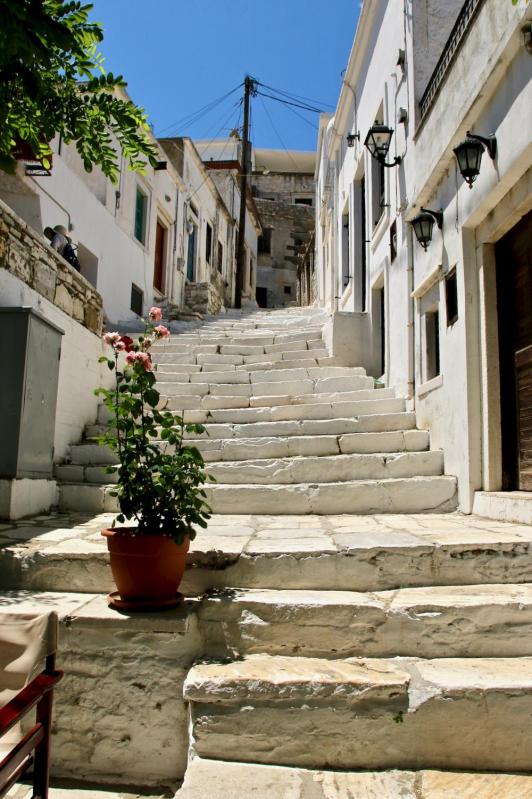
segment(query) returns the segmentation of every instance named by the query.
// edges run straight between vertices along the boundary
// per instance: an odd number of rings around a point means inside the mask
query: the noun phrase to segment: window
[[[209,265],[211,263],[212,249],[212,227],[207,221],[206,226],[206,236],[205,257],[206,261]]]
[[[457,278],[455,267],[445,276],[446,315],[447,317],[447,326],[450,326],[456,322],[458,318]]]
[[[219,241],[218,240],[217,261],[217,268],[219,273],[223,273],[223,263],[224,251],[223,244]]]
[[[262,235],[259,236],[258,243],[258,252],[265,254],[271,254],[272,234],[272,228],[264,228]]]
[[[312,207],[313,205],[313,199],[309,197],[300,197],[294,199],[294,204],[299,205],[304,205]]]
[[[382,163],[372,158],[371,162],[372,198],[372,222],[374,228],[378,223],[386,206],[385,199],[385,168]]]
[[[137,187],[136,196],[134,230],[134,234],[136,239],[143,244],[146,242],[146,227],[147,213],[148,197],[141,189]]]
[[[363,173],[361,177],[354,182],[353,203],[354,231],[354,243],[355,251],[354,255],[355,263],[355,310],[365,312],[367,303],[367,260],[366,256],[367,244],[366,215],[366,202],[365,179]]]
[[[395,219],[390,228],[390,261],[393,262],[397,255],[397,227]]]
[[[144,315],[143,314],[143,291],[139,287],[132,283],[131,288],[131,300],[130,307],[133,312],[140,316]]]
[[[432,310],[425,313],[425,380],[429,381],[440,374],[440,353],[439,330],[439,314],[438,310]]]
[[[283,290],[284,290],[284,294],[291,295],[292,293],[292,286],[288,285],[284,285]]]
[[[347,202],[342,217],[342,279],[344,288],[348,285],[351,277],[350,272],[350,226],[349,205]]]

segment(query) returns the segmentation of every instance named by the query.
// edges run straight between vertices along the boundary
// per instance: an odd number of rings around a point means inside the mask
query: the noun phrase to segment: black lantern
[[[360,133],[349,133],[351,134],[347,134],[346,138],[347,142],[347,146],[350,148],[354,147],[355,141],[356,139],[360,140]]]
[[[433,211],[425,208],[421,208],[421,212],[410,221],[417,239],[419,243],[426,251],[428,246],[432,240],[432,234],[434,223],[441,229],[443,224],[443,211]]]
[[[393,129],[383,124],[375,123],[368,132],[364,144],[375,159],[384,166],[388,167],[392,167],[401,163],[401,157],[395,157],[394,162],[389,164],[385,162],[389,150]]]
[[[497,150],[496,136],[484,137],[472,134],[468,131],[465,138],[454,150],[462,176],[471,188],[474,182],[479,175],[482,155],[486,148],[490,157],[494,160]]]

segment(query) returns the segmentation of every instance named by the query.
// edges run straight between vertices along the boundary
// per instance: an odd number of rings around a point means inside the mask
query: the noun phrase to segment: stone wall
[[[102,326],[102,299],[93,286],[74,269],[60,256],[19,217],[0,200],[0,269],[5,269],[43,297],[51,302],[73,319],[94,333],[100,334]]]
[[[223,302],[217,287],[209,283],[203,282],[201,283],[187,283],[185,286],[185,304],[186,308],[196,313],[205,314],[218,314],[223,306]]]

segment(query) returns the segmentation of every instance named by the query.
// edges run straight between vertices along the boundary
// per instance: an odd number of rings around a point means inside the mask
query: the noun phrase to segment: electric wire
[[[265,103],[261,95],[261,102],[273,130],[286,154],[296,168],[296,171],[299,171],[299,167],[295,160],[286,146],[279,132],[276,127]]]
[[[305,104],[293,102],[284,99],[265,92],[258,91],[257,94],[268,98],[276,101],[285,105],[288,105],[300,108],[300,109],[305,110],[316,113],[323,113],[322,109]]]
[[[189,126],[209,113],[226,99],[237,91],[242,87],[243,83],[240,84],[220,97],[211,101],[199,109],[177,120],[159,131],[157,135],[159,137],[167,131],[180,127],[183,129]]]
[[[334,105],[326,102],[291,93],[281,90],[275,88],[266,84],[257,81],[257,84],[269,90],[293,100],[301,101],[305,101],[316,105],[320,105],[326,106],[330,108],[334,108]]]

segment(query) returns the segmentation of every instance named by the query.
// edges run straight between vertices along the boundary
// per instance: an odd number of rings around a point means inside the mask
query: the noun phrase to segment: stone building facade
[[[420,426],[430,428],[433,446],[444,451],[446,472],[457,475],[461,510],[510,514],[532,489],[532,442],[529,420],[532,401],[532,277],[530,257],[532,234],[532,69],[530,35],[532,7],[524,2],[408,0],[404,2],[364,2],[335,114],[321,119],[318,149],[316,266],[319,303],[332,313],[329,334],[334,354],[363,367],[410,398]],[[475,141],[482,160],[471,188],[463,179],[454,150],[470,133],[484,137],[485,143]],[[376,121],[392,130],[386,168],[363,146]],[[436,213],[430,241],[421,247],[411,223],[425,208]],[[488,150],[490,136],[496,138],[496,149]]]
[[[298,287],[298,256],[305,250],[314,227],[315,184],[314,180],[315,154],[310,152],[286,151],[254,149],[254,169],[252,179],[253,193],[263,225],[263,232],[258,244],[257,303],[263,307],[278,307],[300,303],[300,294]]]

